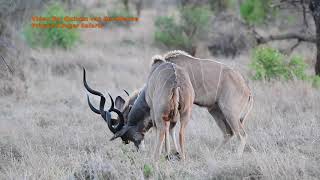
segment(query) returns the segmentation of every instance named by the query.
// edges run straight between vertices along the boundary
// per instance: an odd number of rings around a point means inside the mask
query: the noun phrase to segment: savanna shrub
[[[31,24],[28,24],[24,29],[23,33],[26,40],[29,45],[33,47],[41,46],[42,47],[59,47],[66,48],[64,49],[70,48],[75,45],[75,43],[79,41],[80,38],[79,33],[77,29],[59,28],[32,28]],[[63,17],[68,16],[72,16],[71,14],[67,14],[63,7],[59,4],[53,4],[50,6],[48,6],[46,10],[39,16],[46,17],[51,17],[55,16],[61,18],[61,21],[57,21],[49,20],[51,21],[46,21],[46,24],[70,24],[70,22],[63,21]]]
[[[288,80],[296,78],[298,79],[305,80],[307,79],[307,74],[306,76],[305,70],[307,66],[301,57],[295,56],[290,59],[290,62],[285,60],[290,58],[284,55],[277,50],[269,47],[259,47],[254,50],[251,64],[250,62],[250,69],[254,70],[254,74],[253,79],[260,80],[283,79]]]
[[[144,176],[148,178],[151,177],[152,173],[153,173],[153,169],[151,165],[147,164],[144,164],[143,171]]]
[[[208,24],[210,17],[211,13],[208,7],[197,7],[185,6],[180,9],[179,13],[180,15],[180,19],[173,16],[168,16],[158,17],[155,22],[156,29],[154,37],[156,42],[167,46],[165,47],[182,49],[190,52],[194,45],[196,40],[208,29]],[[180,21],[176,20],[179,19]]]
[[[209,8],[205,7],[201,7],[195,6],[197,7],[188,6],[186,6],[180,9],[180,13],[181,25],[186,34],[191,36],[192,37],[197,37],[202,33],[207,30],[208,30],[208,26],[210,18],[211,12]]]
[[[158,17],[155,22],[155,25],[157,28],[155,32],[155,41],[164,45],[168,47],[183,49],[190,49],[192,45],[191,41],[186,35],[184,32],[182,27],[176,22],[174,17],[169,17],[165,16],[163,17]]]
[[[274,49],[265,47],[261,47],[263,48],[258,48],[254,50],[253,59],[250,65],[250,66],[255,72],[254,76],[252,77],[255,79],[261,80],[262,79],[267,79],[267,80],[278,77],[283,75],[285,71],[285,68],[283,64],[283,55],[278,51]]]
[[[312,83],[313,87],[318,88],[320,88],[320,76],[312,76],[311,79],[312,79]]]
[[[307,67],[307,65],[303,60],[301,57],[297,56],[293,56],[288,64],[289,78],[291,79],[295,77],[302,80],[306,80],[307,78],[307,76],[305,72]]]
[[[269,5],[269,0],[245,0],[240,6],[240,14],[243,19],[247,22],[251,24],[258,24],[263,22],[267,16],[267,15],[271,8]]]

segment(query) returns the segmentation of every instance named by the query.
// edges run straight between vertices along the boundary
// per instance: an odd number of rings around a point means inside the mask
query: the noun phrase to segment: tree
[[[278,9],[288,8],[290,5],[300,11],[302,8],[304,23],[307,28],[308,24],[306,20],[306,14],[309,13],[312,15],[315,23],[316,31],[316,35],[311,35],[305,34],[302,32],[288,32],[279,34],[275,34],[267,36],[261,36],[254,30],[256,29],[252,29],[253,33],[256,35],[256,39],[258,44],[266,43],[270,41],[281,40],[292,39],[296,39],[297,43],[293,45],[290,49],[291,51],[295,48],[301,43],[299,42],[305,42],[312,43],[316,44],[317,51],[317,55],[315,67],[315,73],[316,75],[320,75],[320,1],[318,0],[280,0],[280,2],[273,5],[274,8],[280,8]],[[309,3],[309,10],[311,11],[307,11],[307,8],[306,8]]]
[[[314,19],[314,20],[316,27],[316,38],[317,54],[317,58],[315,66],[315,69],[316,75],[320,75],[320,1],[318,0],[311,0],[309,6],[309,8],[311,12]]]

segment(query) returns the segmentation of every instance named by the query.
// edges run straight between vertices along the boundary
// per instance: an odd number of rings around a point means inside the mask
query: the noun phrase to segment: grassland
[[[103,30],[87,30],[81,32],[82,43],[69,51],[54,49],[31,49],[29,53],[17,60],[25,62],[21,68],[26,79],[11,78],[9,83],[13,85],[0,96],[0,179],[87,179],[92,176],[99,179],[320,179],[320,91],[301,81],[285,82],[265,82],[249,81],[255,100],[254,107],[246,124],[246,130],[248,134],[248,144],[242,158],[237,158],[234,151],[238,142],[235,138],[214,156],[212,152],[222,138],[222,134],[215,123],[214,119],[203,109],[194,106],[191,120],[187,127],[186,138],[187,160],[183,162],[168,162],[162,157],[158,163],[154,163],[151,157],[155,140],[155,133],[151,130],[146,136],[146,150],[137,152],[132,144],[124,146],[120,140],[110,142],[111,133],[103,120],[89,109],[86,100],[86,93],[82,83],[82,66],[86,67],[88,72],[88,81],[92,87],[105,93],[109,92],[114,96],[119,95],[126,97],[122,89],[131,91],[143,86],[152,55],[165,52],[153,46],[153,23],[154,11],[144,11],[140,22],[129,28],[115,28]],[[251,56],[246,53],[234,59],[218,59],[239,69],[247,78],[250,74],[246,66],[249,62]],[[151,168],[146,174],[146,166]],[[95,99],[96,105],[99,99]]]

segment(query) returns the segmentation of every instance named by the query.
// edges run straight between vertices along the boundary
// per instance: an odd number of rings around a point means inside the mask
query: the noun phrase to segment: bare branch
[[[284,9],[289,10],[293,10],[297,12],[301,12],[303,13],[304,23],[306,23],[306,15],[311,12],[308,7],[307,9],[308,4],[308,0],[281,0],[278,2],[274,2],[270,4],[270,7],[281,10]]]
[[[294,45],[288,48],[286,48],[282,50],[280,50],[281,52],[287,55],[289,55],[300,45],[301,41],[298,40]]]
[[[303,21],[306,27],[308,28],[308,23],[306,17],[306,10],[304,2],[306,0],[301,0],[301,3],[300,1],[303,11]]]
[[[3,56],[0,55],[0,56],[2,59],[4,63],[7,67],[9,70],[11,74],[13,74],[13,70],[12,69],[7,63],[3,57]]]
[[[293,45],[290,49],[290,53],[294,51],[293,50],[299,46],[301,42],[301,41],[298,40],[296,44]]]
[[[257,33],[254,30],[254,32],[256,35],[257,43],[260,44],[266,43],[270,41],[278,40],[282,40],[297,39],[298,41],[302,41],[312,43],[316,43],[316,38],[317,37],[304,34],[294,33],[294,32],[275,35],[270,35],[266,37],[261,36]]]

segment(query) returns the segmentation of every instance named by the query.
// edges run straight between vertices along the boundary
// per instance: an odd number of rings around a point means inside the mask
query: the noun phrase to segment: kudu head
[[[130,141],[134,142],[135,146],[139,149],[140,142],[144,139],[144,135],[153,125],[152,121],[150,117],[150,109],[145,100],[145,89],[143,89],[133,98],[135,102],[131,103],[129,101],[129,107],[130,107],[127,114],[126,115],[126,122],[124,126],[119,131],[115,133],[111,140],[113,140],[119,137],[124,138],[129,138]],[[126,108],[126,105],[123,107]]]
[[[127,121],[128,117],[128,115],[135,100],[138,96],[138,94],[133,94],[129,99],[127,103],[122,97],[118,96],[117,96],[115,102],[112,97],[109,93],[108,93],[111,103],[109,110],[105,111],[104,108],[106,100],[106,99],[102,93],[93,89],[89,87],[86,81],[86,72],[84,68],[83,69],[83,81],[84,85],[88,92],[94,95],[96,95],[100,97],[100,102],[99,109],[95,108],[90,101],[89,95],[87,95],[87,100],[90,108],[94,113],[98,114],[102,115],[101,116],[107,124],[109,129],[115,135],[109,140],[113,140],[119,137],[121,137],[123,143],[127,144],[131,141],[138,147],[143,137],[142,137],[138,134],[137,134],[135,130],[131,128],[126,128]],[[116,119],[112,118],[111,114],[112,112],[116,113],[118,117]],[[129,93],[125,90],[124,91],[129,97]]]

